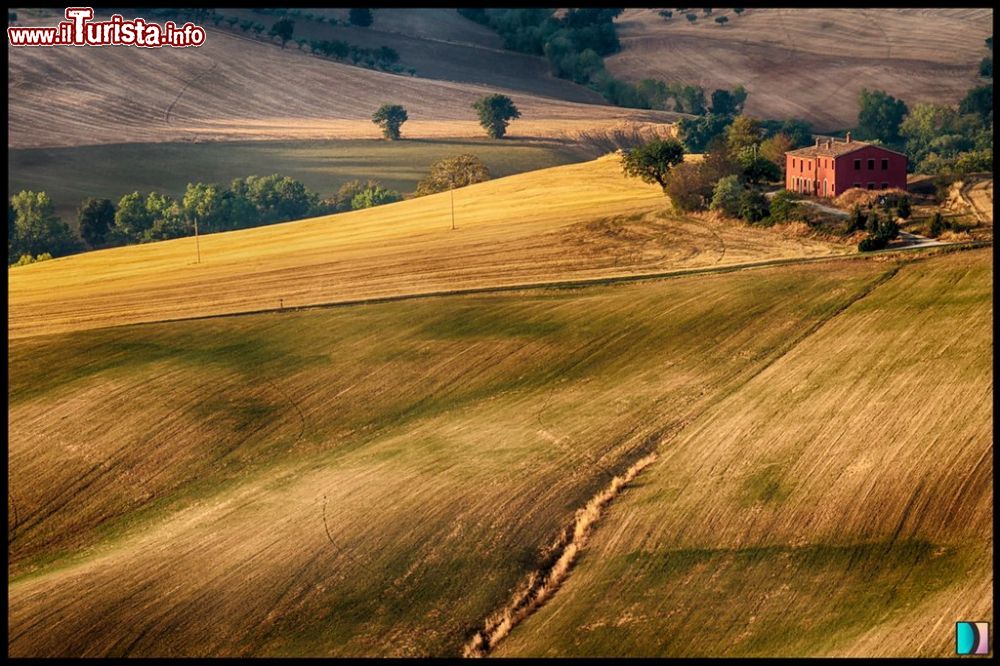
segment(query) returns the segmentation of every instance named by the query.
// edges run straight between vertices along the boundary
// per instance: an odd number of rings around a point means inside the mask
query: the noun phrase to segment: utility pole
[[[455,230],[455,224],[454,201],[454,184],[452,180],[451,185],[450,193],[451,203],[451,214],[452,230]]]
[[[198,234],[198,221],[196,216],[194,222],[194,226],[196,245],[197,260],[196,263],[200,264],[200,244]]]

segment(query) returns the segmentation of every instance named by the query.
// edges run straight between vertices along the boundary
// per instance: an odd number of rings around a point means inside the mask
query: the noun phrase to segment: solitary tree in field
[[[280,40],[283,49],[285,45],[291,38],[294,31],[294,22],[286,18],[282,18],[273,24],[268,34],[273,37],[277,36]]]
[[[431,167],[430,174],[418,183],[416,194],[420,196],[449,190],[488,180],[491,176],[488,169],[477,156],[470,154],[464,154],[456,156],[444,158],[434,163]]]
[[[683,162],[684,152],[682,144],[677,140],[671,139],[655,139],[646,144],[626,152],[622,159],[623,170],[626,176],[639,178],[648,183],[658,183],[665,191],[667,180],[667,175],[674,166]]]
[[[78,226],[81,237],[92,247],[98,247],[104,244],[108,239],[108,235],[114,225],[115,217],[115,206],[109,199],[86,198],[82,203],[78,211]]]
[[[687,16],[686,17],[689,22],[693,23],[697,20],[698,16],[694,13],[689,13],[685,15]]]
[[[408,114],[404,107],[400,105],[383,104],[372,116],[372,122],[380,127],[385,138],[391,140],[399,140],[401,135],[400,130],[402,124],[408,120]]]
[[[734,8],[733,10],[738,16],[742,14],[745,10],[744,8]]]
[[[481,125],[492,139],[500,139],[505,135],[510,120],[519,118],[521,114],[510,98],[502,94],[490,94],[475,102],[472,106],[477,111]]]
[[[367,8],[353,8],[349,10],[349,15],[348,19],[351,24],[360,27],[367,27],[372,25],[373,21],[373,15],[371,10]]]
[[[673,12],[670,10],[663,10],[658,13],[662,17],[666,20],[671,20],[672,18]]]
[[[715,22],[719,24],[720,26],[724,26],[724,24],[728,22],[728,18],[725,16],[720,16],[715,19]]]

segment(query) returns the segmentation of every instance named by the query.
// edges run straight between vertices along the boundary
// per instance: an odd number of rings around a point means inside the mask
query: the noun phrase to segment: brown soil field
[[[404,104],[410,116],[403,133],[412,138],[483,136],[471,104],[487,93],[502,92],[513,98],[523,117],[510,125],[508,136],[520,138],[561,138],[582,130],[618,127],[627,122],[665,124],[680,116],[673,113],[622,109],[609,106],[571,102],[491,85],[462,83],[390,74],[325,60],[290,49],[209,27],[206,43],[199,48],[150,50],[134,48],[8,48],[9,148],[55,147],[110,143],[252,139],[377,138],[381,135],[369,117],[384,102]],[[35,19],[34,23],[51,24],[52,19]]]
[[[746,113],[763,118],[798,117],[812,122],[820,132],[856,125],[858,96],[861,88],[882,89],[912,105],[921,102],[956,104],[969,89],[986,81],[978,77],[979,61],[989,53],[983,40],[992,34],[993,14],[991,9],[774,9],[749,9],[739,17],[729,9],[717,9],[707,18],[697,8],[698,20],[691,24],[676,10],[671,21],[664,20],[655,9],[627,9],[617,20],[623,50],[605,61],[610,72],[632,82],[646,77],[704,86],[708,92],[743,84],[749,92]],[[713,20],[725,15],[730,21],[722,28]]]
[[[593,161],[519,174],[454,191],[455,229],[451,230],[451,198],[447,192],[361,211],[200,237],[201,264],[196,264],[196,240],[192,237],[143,245],[88,252],[9,270],[9,336],[14,337],[163,319],[303,306],[347,300],[574,279],[612,277],[670,270],[715,267],[760,260],[841,254],[853,248],[727,221],[674,215],[659,188],[622,176],[619,158],[613,154]]]
[[[677,531],[655,521],[688,515],[685,508],[714,493],[675,543],[685,547],[718,526],[719,538],[731,542],[757,510],[732,507],[730,497],[755,470],[737,465],[757,444],[768,461],[785,449],[742,415],[749,409],[777,409],[790,391],[831,375],[826,353],[809,353],[805,380],[782,357],[803,353],[809,333],[850,323],[852,344],[871,344],[870,329],[842,315],[861,305],[860,320],[879,315],[863,306],[867,294],[890,288],[887,275],[930,272],[936,258],[921,264],[847,260],[621,285],[438,298],[365,306],[119,327],[10,341],[9,654],[14,655],[454,655],[525,576],[552,555],[545,548],[610,478],[657,447],[661,455],[610,508],[566,585],[549,603],[556,604],[584,577],[608,532],[653,519],[653,535]],[[956,461],[931,472],[912,516],[936,515],[947,496],[981,507],[983,465],[955,450]],[[816,489],[809,497],[832,502],[803,533],[822,543],[838,541],[830,520],[852,507],[849,493],[827,493],[828,468],[821,467],[796,484]],[[931,374],[972,345],[971,379],[982,376],[981,328],[965,324],[941,362],[920,367]],[[863,486],[877,451],[827,459],[819,452],[811,459],[850,467],[840,491]],[[973,418],[963,425],[963,454],[982,443],[980,403],[989,397],[980,385]],[[879,501],[906,504],[909,475],[872,489]],[[643,515],[623,521],[637,494],[660,484],[670,489],[643,502]],[[922,308],[909,333],[918,338],[934,325],[935,308]],[[738,428],[708,439],[699,433],[719,420],[738,419]],[[754,399],[746,387],[768,384],[783,398]],[[733,486],[715,487],[732,475],[711,472],[714,462],[736,465]],[[690,471],[700,481],[683,493],[670,483]],[[980,286],[967,311],[978,322],[985,306]],[[860,431],[848,444],[864,452],[874,442]],[[530,635],[531,617],[501,647]],[[981,562],[969,560],[976,586],[984,579]],[[732,611],[745,622],[753,598]],[[830,574],[849,571],[849,562],[835,559]],[[887,509],[873,531],[890,522],[898,509]],[[876,390],[870,405],[894,410]],[[970,531],[982,522],[962,522],[952,529]],[[948,496],[935,479],[955,481]],[[778,524],[776,543],[792,537]],[[750,536],[768,523],[747,523]],[[826,593],[809,597],[822,608]],[[595,653],[619,649],[609,642]]]
[[[946,656],[955,655],[955,621],[965,617],[993,621],[992,249],[939,256],[887,271],[878,286],[817,327],[800,329],[787,352],[699,416],[678,436],[660,448],[660,456],[611,507],[571,575],[552,600],[501,642],[497,656]]]

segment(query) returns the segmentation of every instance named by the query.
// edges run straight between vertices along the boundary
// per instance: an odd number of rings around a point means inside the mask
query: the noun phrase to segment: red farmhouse
[[[795,192],[817,196],[830,197],[836,196],[851,188],[875,189],[906,188],[906,175],[907,159],[905,155],[879,146],[851,139],[849,132],[844,140],[816,140],[816,145],[786,152],[786,189]]]

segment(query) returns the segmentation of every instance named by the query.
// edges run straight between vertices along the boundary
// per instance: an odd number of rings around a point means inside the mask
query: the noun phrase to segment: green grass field
[[[942,653],[937,637],[918,647],[915,633],[887,641],[934,606],[957,616],[991,620],[989,563],[970,535],[989,523],[989,467],[974,458],[989,443],[991,251],[970,251],[909,262],[846,260],[627,284],[435,298],[375,305],[148,324],[10,340],[9,653],[20,655],[455,655],[525,577],[553,557],[546,549],[591,496],[640,456],[655,448],[661,456],[610,506],[562,590],[499,645],[500,654],[718,653],[708,643],[685,644],[681,629],[741,633],[758,613],[768,632],[736,643],[741,653]],[[873,619],[867,635],[844,609]],[[831,598],[827,580],[846,586]]]
[[[47,191],[63,220],[76,228],[76,208],[87,196],[106,197],[116,202],[126,192],[155,190],[178,197],[189,182],[213,182],[228,184],[233,178],[274,173],[295,177],[323,196],[331,196],[347,180],[373,178],[403,193],[412,192],[436,159],[467,152],[481,157],[494,178],[584,160],[573,147],[529,141],[451,140],[414,139],[397,142],[370,140],[213,142],[197,143],[114,144],[65,148],[8,150],[8,188],[11,193],[26,189]]]

